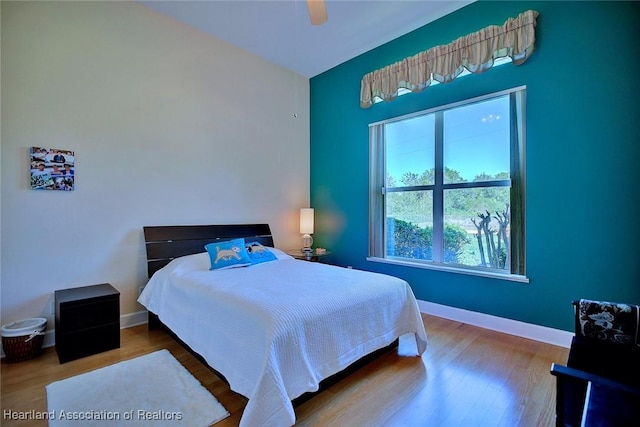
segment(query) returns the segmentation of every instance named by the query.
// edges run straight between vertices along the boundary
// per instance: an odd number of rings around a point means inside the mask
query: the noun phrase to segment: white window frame
[[[526,283],[530,282],[525,273],[525,224],[524,220],[525,208],[525,149],[526,85],[506,90],[378,122],[369,125],[370,143],[369,214],[369,261],[387,263],[495,278]],[[491,182],[485,183],[443,184],[441,180],[436,179],[436,184],[427,187],[434,192],[434,200],[447,189],[485,186],[494,184],[510,186],[512,203],[511,237],[513,262],[511,268],[515,273],[504,270],[445,263],[441,262],[438,255],[442,246],[442,236],[437,231],[440,227],[435,224],[439,221],[441,226],[444,220],[441,203],[434,203],[434,234],[433,243],[434,261],[386,256],[386,226],[385,209],[386,185],[384,125],[422,115],[436,114],[436,119],[447,110],[484,101],[505,95],[509,96],[512,110],[511,165],[511,180],[498,183]],[[436,143],[436,170],[443,168],[441,156],[442,143]]]

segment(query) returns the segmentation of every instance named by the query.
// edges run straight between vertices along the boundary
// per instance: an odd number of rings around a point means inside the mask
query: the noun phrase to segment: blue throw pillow
[[[230,268],[246,266],[251,264],[251,260],[245,247],[245,243],[244,239],[234,239],[234,240],[212,243],[206,245],[205,248],[209,255],[211,262],[210,270]]]
[[[277,259],[276,255],[267,248],[258,242],[252,242],[246,244],[246,248],[252,263],[253,264],[257,264],[265,262],[272,261]]]

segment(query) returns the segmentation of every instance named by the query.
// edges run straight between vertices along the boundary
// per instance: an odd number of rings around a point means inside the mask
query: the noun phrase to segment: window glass
[[[494,180],[498,176],[509,178],[510,160],[509,96],[503,96],[490,100],[471,104],[452,109],[444,112],[444,184],[450,183]]]
[[[385,129],[385,133],[387,186],[394,187],[425,185],[434,184],[433,170],[434,166],[434,149],[435,145],[434,134],[434,115],[425,115],[389,124]]]
[[[394,192],[389,194],[386,199],[386,256],[401,257],[413,259],[432,260],[432,241],[433,219],[432,211],[433,201],[432,191],[414,191],[410,192]]]
[[[510,217],[509,210],[510,200],[508,187],[487,187],[483,188],[469,188],[448,190],[444,190],[444,262],[460,264],[473,267],[475,266],[502,269],[506,269],[507,252],[510,239]]]

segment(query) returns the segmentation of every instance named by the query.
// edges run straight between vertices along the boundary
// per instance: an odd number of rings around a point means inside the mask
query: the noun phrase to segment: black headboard
[[[230,225],[191,225],[169,226],[147,226],[143,227],[146,248],[148,268],[148,277],[167,264],[173,259],[182,256],[204,252],[204,246],[210,242],[230,240],[236,238],[244,238],[247,242],[257,241],[266,246],[274,247],[273,238],[268,224],[234,224]]]

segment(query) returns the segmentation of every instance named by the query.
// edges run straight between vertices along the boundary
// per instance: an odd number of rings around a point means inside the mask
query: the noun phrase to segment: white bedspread
[[[295,415],[291,400],[308,391],[316,391],[321,380],[343,369],[364,355],[389,344],[402,335],[409,334],[414,337],[416,355],[425,351],[427,337],[413,292],[404,280],[386,275],[297,260],[281,255],[278,260],[248,267],[209,271],[209,259],[206,252],[176,259],[154,274],[138,301],[155,314],[185,342],[228,380],[231,388],[249,399],[240,422],[240,426],[289,426],[295,424]]]

